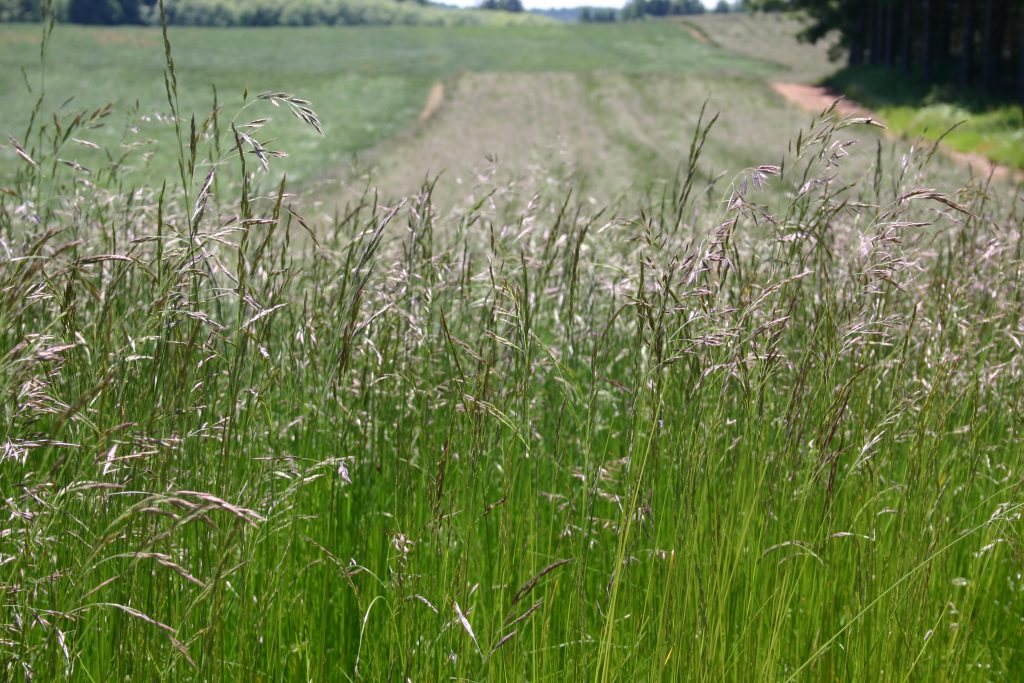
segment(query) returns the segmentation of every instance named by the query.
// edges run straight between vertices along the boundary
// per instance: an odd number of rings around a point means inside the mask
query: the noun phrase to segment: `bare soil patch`
[[[705,44],[711,44],[711,42],[705,34],[694,26],[686,22],[682,22],[681,25],[687,32],[699,42]]]
[[[787,100],[809,112],[818,113],[827,109],[834,103],[839,114],[843,116],[851,116],[869,118],[876,121],[880,120],[871,111],[856,104],[844,98],[841,94],[823,87],[808,84],[776,82],[772,84],[773,89]]]
[[[0,27],[0,45],[38,45],[41,39],[40,32],[27,33],[6,27]]]
[[[114,45],[147,48],[160,46],[160,42],[156,36],[132,30],[126,30],[122,28],[98,28],[91,31],[94,39],[101,45]]]
[[[440,108],[444,102],[445,92],[444,84],[440,82],[436,82],[431,88],[426,99],[424,106],[418,117],[418,122],[423,123],[431,119]]]

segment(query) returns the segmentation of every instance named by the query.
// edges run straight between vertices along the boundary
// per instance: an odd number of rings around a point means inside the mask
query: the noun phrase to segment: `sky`
[[[608,7],[621,8],[626,4],[626,0],[523,0],[524,7],[529,10],[534,9],[543,9],[569,7],[574,7],[584,5],[595,7]],[[441,0],[441,2],[466,7],[478,5],[481,0]],[[717,5],[717,0],[702,0],[709,9]]]

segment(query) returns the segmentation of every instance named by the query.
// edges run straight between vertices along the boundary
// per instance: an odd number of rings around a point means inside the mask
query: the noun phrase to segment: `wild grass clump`
[[[29,680],[583,680],[1010,680],[1023,664],[1021,568],[1022,202],[1001,187],[973,184],[951,195],[918,186],[926,150],[848,185],[837,180],[854,122],[825,111],[794,141],[785,162],[738,173],[721,203],[700,204],[700,153],[712,124],[703,118],[676,182],[660,198],[633,211],[601,212],[572,196],[519,196],[496,187],[449,213],[435,211],[431,186],[399,203],[368,195],[323,224],[305,220],[284,181],[268,183],[273,164],[254,108],[230,122],[221,106],[201,121],[177,111],[173,62],[168,45],[168,97],[180,134],[180,187],[132,188],[121,184],[116,167],[88,170],[60,163],[62,144],[80,138],[103,111],[42,117],[16,141],[21,169],[0,197],[0,393],[3,447],[0,477],[7,512],[0,543],[3,676]],[[312,105],[286,93],[270,93],[255,106],[289,105],[306,124],[318,121]],[[237,195],[220,195],[219,177],[237,175]]]

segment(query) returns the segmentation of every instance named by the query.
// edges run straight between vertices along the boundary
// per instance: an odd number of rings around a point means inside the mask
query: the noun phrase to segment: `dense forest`
[[[870,65],[895,67],[918,76],[929,83],[951,83],[963,88],[976,88],[988,94],[1016,95],[1024,103],[1024,0],[752,0],[747,3],[751,9],[802,10],[813,20],[803,36],[810,40],[820,39],[832,31],[838,31],[842,38],[842,46],[848,49],[850,66]]]

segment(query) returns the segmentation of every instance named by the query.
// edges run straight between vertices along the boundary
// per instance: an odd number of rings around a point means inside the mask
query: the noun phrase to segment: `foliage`
[[[40,6],[39,0],[0,0],[0,22],[14,22],[37,21],[41,19]]]
[[[779,12],[792,11],[794,7],[791,0],[741,0],[742,7],[748,11],[773,12]]]
[[[480,5],[480,9],[494,11],[523,12],[523,5],[521,0],[484,0]]]
[[[139,0],[69,0],[66,11],[68,20],[74,23],[107,25],[139,23],[141,17]]]
[[[648,16],[659,17],[702,14],[706,11],[702,0],[632,0],[623,8],[621,17],[625,20],[631,20],[640,19]]]
[[[582,7],[579,21],[586,23],[612,23],[618,20],[619,16],[619,12],[613,8],[593,7]]]

